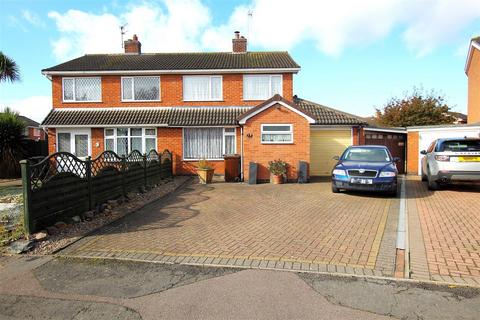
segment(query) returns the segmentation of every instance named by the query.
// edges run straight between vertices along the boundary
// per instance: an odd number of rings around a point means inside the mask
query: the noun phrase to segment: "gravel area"
[[[166,181],[160,185],[144,193],[140,193],[136,194],[127,201],[119,205],[114,207],[107,213],[99,213],[95,215],[91,221],[84,221],[70,225],[63,229],[60,229],[58,234],[48,236],[47,240],[35,242],[35,247],[26,254],[41,255],[45,255],[52,254],[78,240],[89,233],[124,216],[141,208],[147,204],[159,199],[173,192],[192,178],[186,177],[178,176],[172,180]]]

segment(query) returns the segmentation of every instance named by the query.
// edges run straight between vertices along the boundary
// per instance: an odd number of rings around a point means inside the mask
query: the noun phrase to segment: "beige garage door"
[[[343,130],[311,130],[311,152],[310,175],[313,176],[327,176],[331,174],[331,171],[336,161],[332,159],[335,156],[340,156],[346,148],[352,144],[351,133],[351,129],[347,129]]]

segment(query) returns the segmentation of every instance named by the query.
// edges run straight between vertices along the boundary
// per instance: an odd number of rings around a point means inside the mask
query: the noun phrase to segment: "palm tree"
[[[18,118],[18,114],[7,107],[3,112],[0,112],[0,178],[15,178],[20,176],[20,167],[19,162],[22,158],[24,154],[24,150],[22,142],[24,138],[25,123]]]
[[[20,80],[20,75],[19,68],[15,61],[7,56],[1,51],[0,52],[0,82],[4,82],[8,81],[13,82]]]

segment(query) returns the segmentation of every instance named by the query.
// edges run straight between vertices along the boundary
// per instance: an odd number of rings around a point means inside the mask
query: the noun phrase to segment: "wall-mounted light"
[[[96,142],[95,144],[95,148],[96,146],[97,148],[100,146],[99,142]]]

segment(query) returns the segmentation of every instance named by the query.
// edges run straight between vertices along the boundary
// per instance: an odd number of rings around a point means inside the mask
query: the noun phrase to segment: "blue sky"
[[[287,50],[303,68],[295,78],[294,92],[301,97],[358,115],[372,115],[375,107],[381,107],[393,96],[398,96],[415,86],[422,86],[426,89],[434,89],[443,94],[455,111],[466,112],[467,79],[463,71],[470,38],[480,34],[480,0],[370,0],[308,1],[264,0],[242,1],[189,0],[103,1],[86,0],[80,1],[31,0],[24,1],[0,0],[0,49],[20,65],[22,81],[14,84],[0,84],[0,107],[10,106],[37,120],[42,120],[51,107],[51,83],[40,73],[42,69],[87,53],[108,52],[121,52],[119,25],[127,22],[127,38],[137,32],[144,52],[181,51],[230,51],[232,32],[238,30],[249,37],[249,50]],[[247,17],[250,10],[253,17]]]

